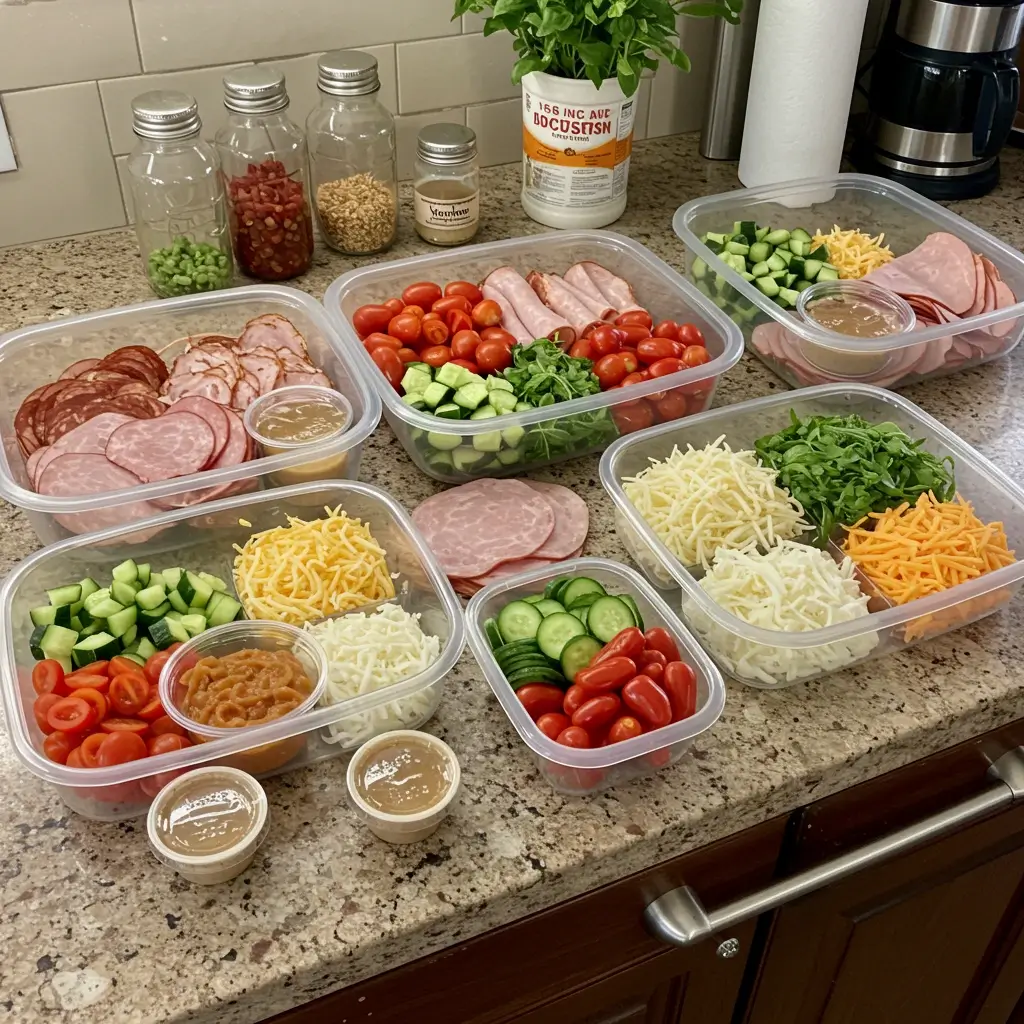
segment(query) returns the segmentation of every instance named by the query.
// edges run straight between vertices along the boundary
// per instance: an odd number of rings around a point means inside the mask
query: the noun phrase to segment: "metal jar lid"
[[[231,70],[223,77],[224,93],[224,105],[228,110],[239,113],[271,113],[286,109],[289,103],[284,74],[271,66],[249,66]]]
[[[157,90],[141,94],[132,100],[133,128],[134,134],[141,138],[160,141],[182,140],[197,135],[201,129],[197,100],[187,94],[175,91]]]
[[[318,90],[330,95],[343,96],[355,96],[372,94],[380,89],[377,59],[370,54],[357,50],[336,50],[322,54],[318,61]]]
[[[448,165],[464,163],[476,156],[476,136],[473,130],[461,124],[447,123],[436,123],[424,127],[419,133],[417,139],[417,154],[420,159],[430,164]]]

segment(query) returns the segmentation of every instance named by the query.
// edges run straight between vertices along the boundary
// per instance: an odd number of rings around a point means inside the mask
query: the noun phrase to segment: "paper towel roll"
[[[761,0],[738,173],[742,184],[751,187],[796,179],[830,177],[839,171],[866,14],[868,0]]]

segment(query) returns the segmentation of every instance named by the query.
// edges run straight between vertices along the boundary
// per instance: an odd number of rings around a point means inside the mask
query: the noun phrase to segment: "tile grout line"
[[[144,60],[142,53],[141,45],[134,5],[135,0],[128,0],[129,12],[132,24],[133,32],[136,44],[136,50],[138,55],[140,71],[144,75],[146,72]]]
[[[93,82],[103,124],[116,185],[124,217],[124,223],[120,225],[115,225],[105,230],[111,230],[118,227],[124,227],[129,225],[129,217],[116,160],[116,156],[113,151],[113,142],[110,135],[110,128],[99,87],[99,80]]]

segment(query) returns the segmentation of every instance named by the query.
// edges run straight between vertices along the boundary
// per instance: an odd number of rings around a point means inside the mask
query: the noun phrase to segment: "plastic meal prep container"
[[[742,356],[742,337],[737,327],[710,300],[645,247],[621,235],[604,231],[563,231],[482,244],[360,268],[341,276],[330,285],[323,301],[352,358],[380,394],[386,419],[417,466],[434,479],[455,483],[475,478],[517,474],[603,449],[614,438],[637,427],[628,410],[641,398],[675,396],[679,416],[709,408],[718,378]],[[449,420],[407,406],[371,359],[349,320],[360,305],[382,302],[417,281],[433,281],[441,285],[461,279],[479,282],[500,265],[512,265],[525,276],[532,269],[560,273],[580,260],[594,260],[631,283],[639,303],[648,308],[655,320],[670,319],[695,323],[704,334],[711,360],[704,365],[660,378],[542,408],[505,414],[490,420]],[[467,451],[473,460],[484,435],[491,435],[501,430],[502,444],[492,458],[479,459],[468,469],[457,469],[458,452]],[[440,435],[436,445],[429,435]]]
[[[722,675],[658,593],[633,569],[604,558],[580,558],[524,573],[487,586],[473,597],[465,610],[470,647],[491,688],[518,734],[530,749],[543,777],[559,792],[571,796],[592,793],[652,773],[679,760],[697,738],[713,726],[724,709],[725,691]],[[694,668],[698,684],[697,711],[689,718],[631,739],[601,748],[575,749],[557,743],[541,733],[515,694],[495,660],[484,631],[484,621],[497,615],[508,602],[542,592],[548,580],[568,575],[591,577],[613,594],[629,593],[637,603],[645,629],[660,625],[671,633],[684,660]]]
[[[465,635],[460,603],[403,508],[384,491],[369,485],[346,481],[327,481],[271,489],[170,513],[149,521],[65,540],[29,556],[8,577],[0,590],[0,619],[5,625],[0,656],[0,690],[14,754],[42,782],[52,785],[71,809],[94,820],[121,820],[145,814],[156,791],[183,770],[200,764],[219,763],[245,768],[252,763],[253,749],[302,736],[305,741],[293,757],[270,774],[332,758],[397,725],[415,729],[435,713],[445,677],[463,652]],[[76,769],[54,763],[41,753],[42,735],[33,717],[32,658],[28,642],[32,627],[28,610],[46,601],[46,590],[89,575],[108,578],[111,568],[125,558],[202,569],[231,582],[235,543],[242,545],[252,533],[285,524],[288,514],[308,520],[340,505],[349,516],[363,520],[384,549],[400,606],[421,616],[420,627],[441,639],[440,657],[428,670],[394,685],[269,723],[232,730],[233,735],[163,755],[106,768]],[[176,522],[173,532],[160,532],[161,538],[173,538],[174,547],[162,547],[155,559],[152,546],[130,535],[149,536]]]
[[[829,179],[796,181],[720,194],[691,201],[677,209],[672,226],[686,247],[686,269],[692,277],[696,258],[709,266],[698,286],[741,325],[747,344],[761,360],[795,388],[847,380],[893,387],[975,366],[1009,354],[1024,333],[1024,258],[1021,253],[971,223],[901,185],[870,175],[841,174]],[[896,257],[907,254],[933,232],[950,232],[993,263],[1019,301],[1012,306],[957,321],[875,339],[844,339],[786,311],[711,252],[700,239],[706,232],[731,232],[735,221],[750,221],[775,228],[829,231],[834,225],[875,235],[882,233]],[[952,339],[952,346],[944,355],[933,346],[942,339]]]
[[[256,285],[144,303],[23,328],[0,337],[0,496],[25,511],[42,543],[51,543],[74,534],[125,524],[158,513],[161,500],[187,495],[188,505],[196,504],[207,487],[211,498],[294,482],[299,467],[325,459],[333,468],[330,477],[357,478],[364,442],[380,421],[380,401],[342,346],[321,305],[301,291],[276,285]],[[263,313],[279,314],[290,320],[306,341],[311,360],[327,374],[352,407],[352,421],[342,434],[318,447],[314,459],[308,449],[250,460],[237,466],[211,470],[113,492],[67,497],[45,496],[32,490],[13,425],[14,417],[23,399],[40,384],[57,379],[61,372],[76,360],[104,356],[125,345],[146,345],[159,351],[180,338],[180,344],[161,353],[168,364],[183,350],[188,335],[220,332],[237,336],[247,321]]]
[[[808,681],[881,655],[892,653],[971,623],[1005,606],[1019,590],[1024,574],[1023,560],[930,596],[895,607],[858,574],[862,589],[870,598],[868,616],[814,630],[790,633],[752,626],[718,606],[699,586],[700,568],[685,567],[665,547],[623,492],[622,481],[646,468],[652,459],[664,460],[675,446],[700,448],[723,435],[734,451],[753,449],[755,440],[789,426],[791,409],[800,417],[856,414],[871,422],[893,422],[912,438],[924,438],[924,448],[939,457],[953,457],[957,489],[984,522],[1002,521],[1011,551],[1024,552],[1024,490],[958,436],[908,400],[874,385],[823,385],[740,403],[677,423],[660,425],[621,440],[607,450],[600,464],[601,481],[617,507],[616,522],[620,537],[652,583],[663,588],[682,587],[682,618],[726,674],[754,686],[770,688]],[[814,671],[772,684],[728,665],[707,637],[708,630],[735,643],[742,641],[766,656],[804,650],[822,665]],[[841,550],[830,542],[829,553],[841,560]]]

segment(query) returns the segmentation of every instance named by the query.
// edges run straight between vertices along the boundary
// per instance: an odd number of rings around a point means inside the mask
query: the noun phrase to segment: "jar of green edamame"
[[[132,101],[133,131],[139,140],[128,160],[128,170],[135,215],[135,223],[144,269],[155,292],[162,297],[176,296],[228,287],[232,282],[233,271],[225,190],[216,150],[200,138],[201,124],[195,99],[183,93],[160,90],[142,94]]]

